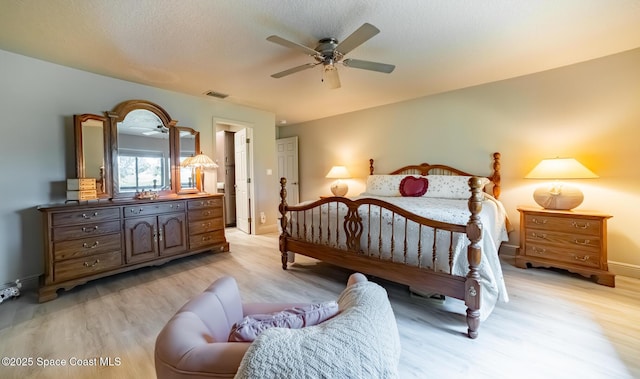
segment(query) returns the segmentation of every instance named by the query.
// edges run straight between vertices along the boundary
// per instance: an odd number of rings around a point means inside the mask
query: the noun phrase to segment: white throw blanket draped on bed
[[[289,378],[398,378],[397,368],[401,350],[396,321],[385,290],[377,284],[370,282],[363,282],[346,287],[339,299],[340,313],[332,319],[318,325],[295,330],[279,328],[268,329],[255,340],[246,352],[235,378]]]

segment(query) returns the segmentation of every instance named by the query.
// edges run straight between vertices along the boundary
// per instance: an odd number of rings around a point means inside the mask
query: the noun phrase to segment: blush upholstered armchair
[[[372,377],[396,378],[400,352],[399,337],[394,315],[385,290],[358,272],[350,276],[346,287],[338,300],[317,304],[243,304],[236,281],[231,277],[220,278],[202,293],[189,301],[172,317],[158,335],[155,346],[155,366],[158,379],[197,378],[264,378],[355,377]],[[324,354],[305,354],[315,350]],[[254,342],[227,342],[232,341],[255,340]]]
[[[233,378],[244,355],[250,344],[249,342],[228,342],[230,332],[234,324],[241,321],[245,315],[270,313],[301,305],[283,303],[243,304],[235,278],[226,276],[217,280],[202,293],[189,301],[169,320],[156,339],[155,350],[155,362],[156,372],[159,379],[189,378]]]

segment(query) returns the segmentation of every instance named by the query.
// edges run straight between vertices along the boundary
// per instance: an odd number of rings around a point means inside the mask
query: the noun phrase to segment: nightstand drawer
[[[527,229],[525,237],[527,243],[544,244],[555,245],[564,248],[596,252],[600,251],[601,245],[601,240],[599,236],[585,236],[545,230],[541,230]]]
[[[591,252],[575,250],[568,250],[553,246],[532,244],[531,242],[526,245],[525,255],[538,258],[549,259],[550,261],[563,262],[569,263],[573,265],[578,265],[588,267],[599,268],[601,258],[599,252]]]
[[[557,217],[545,215],[527,214],[524,216],[526,228],[542,228],[546,230],[553,230],[563,232],[578,234],[593,235],[598,236],[601,232],[601,223],[599,219],[593,220],[583,218]]]

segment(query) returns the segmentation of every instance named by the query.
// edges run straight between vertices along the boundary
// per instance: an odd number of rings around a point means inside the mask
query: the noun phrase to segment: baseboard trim
[[[39,279],[40,275],[32,275],[25,277],[21,278],[17,278],[20,282],[22,284],[22,288],[21,291],[29,290],[33,289],[37,289],[39,285]],[[10,287],[15,286],[15,282],[8,282],[0,286],[0,290],[2,290]]]
[[[609,271],[617,275],[633,278],[640,279],[640,266],[619,262],[612,261],[608,261],[608,265]]]

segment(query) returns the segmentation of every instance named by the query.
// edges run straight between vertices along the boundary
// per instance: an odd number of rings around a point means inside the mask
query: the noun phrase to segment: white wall
[[[317,199],[319,195],[328,195],[331,180],[324,177],[332,165],[345,164],[355,178],[350,181],[349,195],[356,195],[364,189],[364,180],[368,174],[368,158],[376,159],[377,173],[384,173],[406,164],[423,162],[447,164],[477,174],[490,174],[490,153],[502,152],[502,200],[516,229],[511,235],[511,245],[518,244],[519,215],[517,205],[535,205],[531,195],[540,182],[522,179],[541,159],[558,156],[576,158],[599,175],[599,179],[578,181],[585,194],[585,201],[579,208],[596,210],[614,215],[609,221],[609,262],[614,272],[640,278],[640,245],[637,222],[640,205],[640,170],[637,166],[640,159],[640,48],[627,52],[544,72],[310,122],[279,128],[278,139],[298,135],[300,150],[300,182],[301,200]]]
[[[102,114],[124,100],[143,99],[159,104],[182,126],[192,127],[200,132],[202,152],[215,157],[214,117],[244,121],[253,125],[255,141],[255,183],[258,193],[254,201],[257,211],[266,211],[271,225],[261,225],[257,232],[275,227],[278,190],[276,178],[265,174],[267,168],[275,168],[275,115],[269,112],[236,105],[223,101],[186,95],[93,74],[38,60],[0,50],[0,112],[2,116],[0,146],[0,192],[0,285],[19,278],[35,278],[43,272],[43,251],[41,214],[35,208],[40,204],[65,201],[65,178],[75,177],[75,162],[73,132],[73,115],[84,113]],[[207,183],[206,189],[215,189],[215,183]]]

